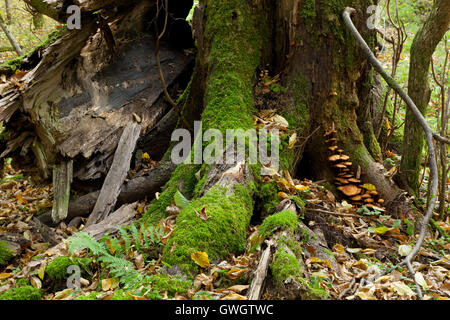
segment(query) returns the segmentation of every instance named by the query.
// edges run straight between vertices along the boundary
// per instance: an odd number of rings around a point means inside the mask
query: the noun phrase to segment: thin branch
[[[162,70],[159,56],[159,52],[160,42],[164,35],[167,29],[168,20],[169,12],[168,4],[168,0],[165,0],[165,13],[164,26],[160,35],[157,28],[158,21],[157,16],[158,18],[160,11],[159,0],[157,0],[156,3],[157,9],[155,23],[155,28],[157,36],[155,47],[155,57],[158,69],[161,82],[165,97],[175,110],[179,119],[180,117],[187,129],[191,127],[184,118],[181,114],[180,108],[174,100],[170,97]]]
[[[430,191],[430,199],[427,205],[427,209],[417,242],[410,254],[405,259],[401,264],[406,264],[410,272],[415,279],[415,274],[411,264],[411,262],[422,246],[428,224],[434,210],[434,205],[437,197],[438,181],[439,177],[437,168],[436,153],[433,141],[433,137],[439,141],[438,137],[444,139],[432,131],[426,120],[413,101],[393,78],[389,76],[380,63],[373,54],[371,50],[354,25],[351,19],[350,15],[357,12],[355,9],[347,7],[344,10],[342,14],[345,24],[362,48],[369,61],[373,66],[376,71],[380,73],[387,83],[400,95],[412,112],[418,122],[425,132],[425,136],[429,151],[430,171],[431,176]],[[422,300],[422,293],[419,285],[416,284],[418,296]]]

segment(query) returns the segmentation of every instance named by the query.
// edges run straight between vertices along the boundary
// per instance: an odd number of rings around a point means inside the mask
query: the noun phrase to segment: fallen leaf
[[[425,290],[427,290],[429,287],[424,278],[421,272],[416,272],[415,275],[415,281]]]
[[[69,296],[73,290],[73,289],[68,288],[70,289],[66,289],[62,291],[56,292],[54,298],[56,300],[61,300]]]
[[[38,271],[38,275],[41,280],[44,280],[46,267],[46,262],[44,262],[40,267]]]
[[[203,268],[205,268],[209,266],[210,264],[208,257],[208,253],[199,251],[191,254],[191,259],[198,265]]]
[[[42,283],[40,279],[36,277],[31,277],[30,282],[33,287],[37,289],[41,289],[42,287]]]
[[[402,296],[405,295],[409,297],[409,298],[416,295],[416,293],[409,287],[404,283],[400,281],[397,281],[390,284],[391,288],[398,294]]]
[[[295,133],[290,137],[289,142],[288,149],[292,149],[294,147],[297,142],[297,134]]]
[[[374,296],[364,292],[360,291],[356,294],[356,295],[363,300],[378,300]]]
[[[398,249],[398,253],[402,256],[406,256],[405,257],[409,255],[413,248],[411,247],[413,246],[407,245],[400,245]]]
[[[117,279],[113,278],[109,278],[107,279],[103,279],[101,282],[102,290],[105,291],[113,290],[118,287],[119,283]]]
[[[133,295],[129,293],[127,294],[134,300],[146,300],[148,299],[144,296],[139,296]]]
[[[12,275],[11,273],[10,273],[0,273],[0,280],[5,280],[13,276]]]
[[[233,286],[228,288],[228,290],[233,291],[236,293],[241,293],[249,288],[249,285],[235,285]]]
[[[219,300],[246,300],[248,299],[244,296],[243,296],[235,293],[231,293],[229,294]]]

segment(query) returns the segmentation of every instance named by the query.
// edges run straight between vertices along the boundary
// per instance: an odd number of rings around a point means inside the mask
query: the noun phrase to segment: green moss
[[[263,205],[263,212],[265,215],[269,214],[273,214],[277,205],[280,203],[281,199],[278,195],[278,188],[275,182],[272,182],[268,183],[262,183],[259,191],[258,194],[261,200],[260,203],[264,204]]]
[[[128,293],[128,292],[122,289],[115,291],[113,296],[109,299],[112,300],[133,300],[133,299]]]
[[[314,19],[316,17],[316,13],[315,0],[306,0],[301,2],[304,2],[300,11],[300,15],[303,19],[310,20]]]
[[[97,296],[102,293],[98,292],[94,292],[96,291],[89,293],[89,295],[85,296],[79,296],[73,299],[74,300],[98,300],[97,297]]]
[[[6,264],[9,261],[14,257],[13,252],[7,245],[4,241],[0,241],[0,265]]]
[[[300,210],[302,214],[305,212],[306,202],[301,197],[297,196],[291,196],[290,199],[294,201]]]
[[[31,285],[30,281],[26,278],[21,278],[16,281],[16,286],[19,287],[27,286]]]
[[[24,286],[22,287],[14,288],[7,291],[1,294],[0,295],[0,300],[38,300],[42,299],[42,292],[40,289],[36,289],[31,286]]]
[[[253,206],[251,194],[247,188],[237,185],[232,191],[230,196],[226,193],[231,191],[225,188],[217,186],[212,187],[202,198],[192,201],[190,205],[181,211],[177,218],[177,228],[169,240],[164,250],[164,261],[170,265],[177,265],[185,272],[189,274],[197,271],[198,267],[191,258],[191,254],[197,251],[207,252],[210,260],[227,257],[230,252],[239,253],[246,249],[246,228],[250,221]],[[211,217],[206,221],[201,220],[195,211],[200,212],[204,206],[206,210],[206,214]]]
[[[193,192],[196,182],[195,174],[201,167],[197,165],[186,165],[182,164],[177,166],[170,179],[163,188],[163,191],[158,200],[153,200],[149,209],[144,216],[144,221],[150,224],[156,223],[162,218],[166,217],[166,208],[171,204],[174,199],[174,196],[177,190],[180,190],[184,195],[188,195]]]
[[[77,265],[81,267],[82,271],[87,268],[91,261],[91,259],[87,258],[71,258],[62,256],[54,259],[47,267],[45,271],[49,278],[55,281],[61,281],[67,279],[68,276],[67,271],[68,267],[73,265]]]
[[[260,227],[259,226],[258,232],[262,237],[267,237],[271,235],[278,229],[286,229],[293,233],[297,232],[298,228],[298,223],[299,223],[297,215],[291,211],[282,211],[266,218]]]
[[[262,42],[261,34],[266,27],[264,22],[251,9],[245,1],[235,0],[227,1],[209,1],[206,12],[208,19],[205,31],[205,38],[211,42],[210,53],[208,57],[208,65],[213,67],[208,76],[205,97],[206,107],[202,115],[205,129],[213,128],[221,130],[240,128],[244,130],[251,129],[253,125],[252,115],[255,111],[253,101],[253,84],[255,77],[255,72],[260,63]]]
[[[49,34],[46,40],[45,40],[40,44],[29,52],[23,56],[7,61],[4,63],[0,65],[0,68],[9,68],[13,72],[20,70],[24,59],[28,58],[33,55],[36,51],[41,50],[48,47],[63,35],[67,32],[67,28],[64,27]]]
[[[284,250],[277,250],[273,257],[273,260],[270,266],[272,273],[273,278],[276,285],[280,285],[284,283],[288,278],[295,279],[300,279],[303,275],[302,269],[300,263],[297,258],[288,253]]]
[[[164,275],[158,274],[160,275],[153,275],[146,278],[146,286],[150,285],[152,287],[153,291],[158,293],[163,296],[166,291],[169,298],[173,298],[177,294],[182,294],[187,292],[192,285],[191,281],[183,279],[177,276]]]
[[[208,1],[205,12],[207,20],[204,33],[205,43],[209,44],[207,52],[205,51],[207,75],[204,99],[205,108],[202,114],[203,130],[217,129],[224,133],[229,129],[241,129],[245,131],[253,128],[253,115],[256,111],[253,100],[253,89],[256,71],[261,61],[262,33],[269,32],[264,19],[247,1],[233,0]],[[246,249],[246,229],[253,211],[252,192],[254,185],[238,186],[231,190],[216,186],[207,191],[202,198],[192,200],[191,204],[182,210],[177,219],[177,228],[165,247],[163,261],[170,265],[176,265],[190,275],[199,268],[191,258],[191,254],[197,251],[207,252],[211,261],[224,258],[231,252],[239,253]],[[205,182],[206,170],[202,170],[200,180],[195,188],[195,196],[199,196]],[[206,222],[199,218],[197,214],[205,206],[209,218]],[[163,195],[170,200],[174,195]],[[190,174],[195,175],[199,168]],[[171,190],[166,189],[165,193]]]

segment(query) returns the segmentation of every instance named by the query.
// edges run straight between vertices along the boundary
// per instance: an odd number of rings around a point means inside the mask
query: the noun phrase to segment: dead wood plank
[[[112,165],[106,177],[95,206],[87,222],[86,226],[95,224],[106,218],[114,207],[117,201],[123,183],[130,168],[131,158],[141,131],[141,126],[134,122],[127,125],[124,130],[115,153]]]
[[[53,222],[57,223],[63,220],[67,217],[68,213],[68,209],[70,197],[70,191],[73,175],[73,159],[68,161],[63,161],[55,166],[53,170],[53,180],[54,198],[52,212],[52,218]]]
[[[259,300],[261,296],[263,289],[264,282],[266,278],[268,270],[272,255],[272,247],[275,243],[272,239],[267,242],[267,247],[264,251],[262,255],[256,271],[255,272],[255,276],[250,285],[247,296],[248,300]]]
[[[120,194],[117,201],[116,206],[134,202],[145,198],[153,196],[156,192],[160,191],[161,187],[170,179],[171,174],[176,167],[177,166],[170,161],[166,161],[162,160],[155,168],[143,175],[126,182],[122,186]],[[87,216],[92,212],[101,191],[94,191],[71,201],[70,200],[67,219],[72,219],[76,217],[83,217]],[[41,222],[48,225],[52,224],[51,216],[51,212],[46,212],[38,217]]]
[[[116,211],[100,222],[87,227],[82,231],[86,232],[96,239],[98,240],[103,237],[104,233],[108,233],[111,235],[115,234],[118,230],[119,227],[128,225],[135,220],[137,212],[137,203],[125,205],[120,208]]]

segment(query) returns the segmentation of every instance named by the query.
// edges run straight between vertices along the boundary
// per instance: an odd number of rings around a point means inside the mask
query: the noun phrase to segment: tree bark
[[[428,81],[428,78],[431,59],[436,47],[448,29],[450,21],[450,0],[436,0],[430,13],[424,25],[415,36],[411,49],[410,68],[408,84],[408,94],[422,113],[425,114],[431,93]],[[408,188],[412,195],[418,195],[419,179],[424,141],[424,134],[420,125],[416,120],[411,111],[407,108],[405,124],[403,150],[403,154],[400,167],[400,174],[402,178],[404,188]]]

